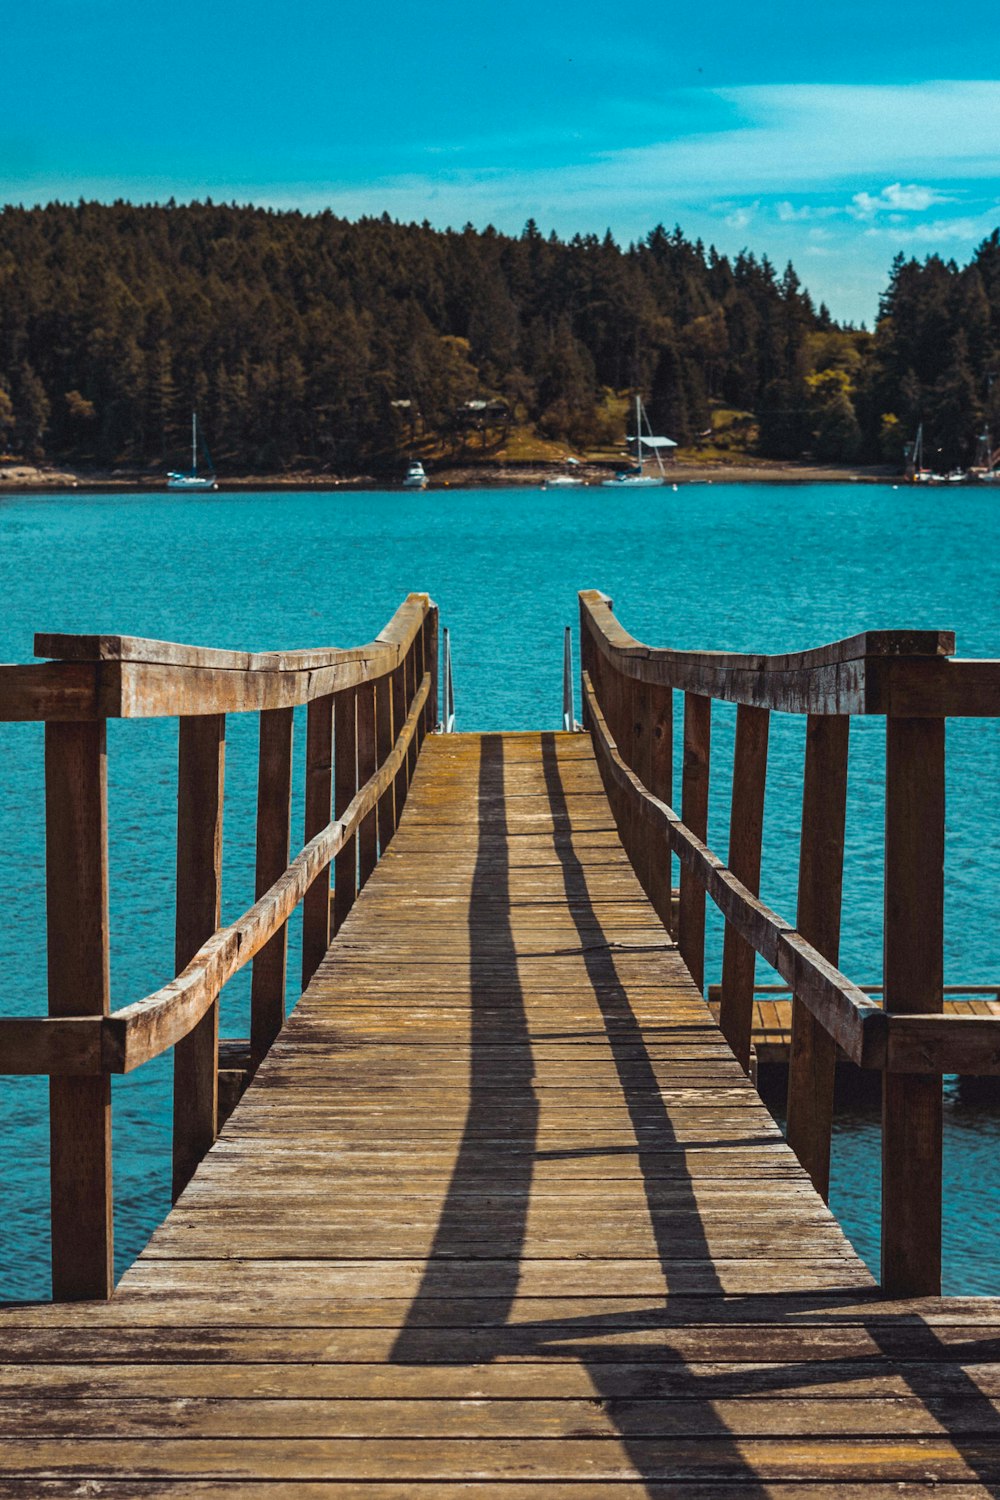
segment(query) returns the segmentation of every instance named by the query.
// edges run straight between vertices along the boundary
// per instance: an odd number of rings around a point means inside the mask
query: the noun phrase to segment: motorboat
[[[403,487],[411,489],[425,489],[428,482],[428,477],[420,461],[415,459],[409,462],[403,481]]]

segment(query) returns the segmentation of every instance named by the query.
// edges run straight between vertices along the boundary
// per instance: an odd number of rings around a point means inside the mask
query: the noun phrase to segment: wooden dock
[[[942,1074],[1000,1077],[1000,1021],[991,1008],[949,1013],[942,998],[946,718],[1000,718],[1000,662],[954,660],[954,637],[938,631],[874,632],[787,657],[649,648],[624,631],[603,594],[580,595],[583,733],[453,735],[449,669],[439,718],[437,606],[413,593],[374,640],[360,647],[251,654],[116,636],[36,636],[41,664],[0,666],[0,720],[45,722],[48,1015],[0,1018],[0,1073],[47,1075],[50,1095],[53,1304],[0,1307],[0,1498],[210,1496],[223,1500],[604,1500],[799,1500],[1000,1495],[1000,1300],[940,1298]],[[176,972],[153,993],[112,1011],[108,906],[107,719],[178,718]],[[174,1064],[173,1209],[116,1289],[113,1274],[112,1080],[171,1050]],[[886,718],[883,1005],[837,969],[850,719]],[[826,1206],[837,1055],[880,1080],[883,1102],[880,1284],[876,1285]],[[759,900],[769,718],[777,711],[806,716],[798,897],[794,923]],[[220,919],[226,719],[233,713],[259,715],[256,902],[227,926]],[[757,955],[791,993],[786,1141],[750,1082]],[[706,844],[713,699],[737,704],[727,861]],[[250,1038],[219,1043],[219,992],[251,963]],[[706,898],[726,922],[718,1021],[704,1000]],[[294,708],[306,706],[304,846],[291,858]],[[301,998],[286,1021],[289,917],[302,907]],[[672,784],[676,694],[683,698],[680,813]],[[568,679],[563,722],[575,722]]]
[[[109,1302],[4,1310],[0,1495],[366,1497],[370,1500],[629,1496],[893,1496],[936,1480],[964,1495],[991,1494],[1000,1478],[1000,1305],[992,1300],[885,1302],[786,1144],[724,1040],[639,885],[616,832],[589,740],[576,734],[445,736],[426,742],[399,829],[254,1082],[170,1214]]]

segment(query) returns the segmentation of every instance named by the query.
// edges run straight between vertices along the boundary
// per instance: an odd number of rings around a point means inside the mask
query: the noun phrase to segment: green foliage
[[[499,441],[507,428],[471,428],[461,415],[467,401],[496,400],[543,439],[580,448],[620,444],[621,412],[605,394],[637,389],[646,397],[660,431],[683,443],[709,427],[709,402],[754,412],[774,382],[796,383],[811,369],[807,342],[833,327],[819,318],[790,267],[779,277],[768,261],[744,253],[732,261],[661,226],[625,250],[607,236],[544,237],[530,221],[518,239],[472,228],[443,233],[383,217],[349,223],[327,212],[311,216],[205,203],[140,207],[119,203],[0,210],[0,393],[0,428],[23,453],[68,461],[165,466],[184,462],[191,409],[196,409],[219,467],[249,471],[305,465],[334,472],[394,463],[416,441],[447,450]]]

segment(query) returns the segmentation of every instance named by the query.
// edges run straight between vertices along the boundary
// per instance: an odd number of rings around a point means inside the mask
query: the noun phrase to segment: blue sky
[[[607,229],[625,243],[662,220],[731,253],[748,246],[782,264],[791,257],[806,285],[839,317],[872,322],[893,254],[941,253],[962,260],[1000,220],[1000,81],[988,77],[1000,37],[998,6],[973,0],[948,9],[919,0],[905,8],[846,0],[836,6],[662,5],[632,12],[587,0],[491,6],[445,3],[321,4],[311,0],[137,4],[114,0],[3,0],[0,58],[0,202],[126,197],[143,201],[201,196],[423,220],[439,226],[487,223],[517,233],[529,216],[563,235]]]

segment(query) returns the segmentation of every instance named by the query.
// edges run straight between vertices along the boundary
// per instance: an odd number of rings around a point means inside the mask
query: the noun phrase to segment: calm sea
[[[876,627],[954,628],[962,655],[1000,656],[1000,497],[970,489],[944,494],[857,484],[840,486],[689,486],[623,498],[599,489],[556,492],[524,490],[306,494],[53,496],[0,498],[0,659],[30,661],[34,631],[107,631],[244,649],[356,644],[372,638],[408,590],[430,591],[452,633],[459,729],[559,728],[563,626],[575,622],[577,589],[597,586],[612,595],[623,624],[650,643],[763,651],[803,648]],[[117,1007],[158,987],[172,972],[176,725],[141,721],[109,725],[113,1002]],[[955,982],[1000,982],[998,944],[1000,723],[950,725],[946,979]],[[38,726],[0,726],[4,790],[0,812],[0,872],[7,916],[0,930],[4,1014],[45,1012],[42,732]],[[1000,1111],[964,1105],[949,1086],[946,1117],[945,1290],[1000,1292]],[[0,1079],[4,1211],[0,1224],[0,1299],[48,1293],[46,1087],[41,1080]],[[114,1082],[117,1253],[120,1269],[134,1257],[169,1205],[169,1059]],[[842,968],[861,983],[880,975],[883,725],[873,719],[853,730]],[[761,892],[788,917],[793,914],[804,724],[790,717],[773,725]],[[831,1200],[861,1254],[878,1265],[878,1118],[861,1110],[838,1119]],[[229,721],[223,917],[230,920],[252,902],[256,727],[250,718]],[[725,854],[733,710],[720,707],[714,722],[711,844]],[[223,998],[223,1032],[247,1035],[248,984],[237,980]],[[709,977],[717,979],[721,946],[718,922],[709,931]]]

